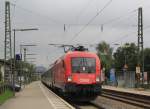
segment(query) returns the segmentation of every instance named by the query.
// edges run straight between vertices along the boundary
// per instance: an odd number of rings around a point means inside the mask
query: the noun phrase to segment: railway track
[[[143,108],[146,109],[150,109],[150,96],[134,94],[133,93],[121,92],[107,89],[103,89],[101,96],[97,97],[99,98],[95,100],[90,102],[77,102],[70,100],[68,100],[64,98],[60,95],[58,93],[54,93],[57,94],[62,99],[70,104],[71,107],[74,107],[74,109],[120,109],[120,108],[124,109],[124,107],[125,106],[129,105],[129,107],[135,107],[130,109],[139,109]],[[120,105],[122,102],[124,105]],[[117,108],[114,107],[116,106]],[[127,109],[129,108],[125,108],[126,109]]]
[[[94,102],[72,102],[71,104],[77,109],[105,109],[101,107],[101,106]]]
[[[61,99],[62,102],[66,102],[64,103],[67,104],[70,108],[71,109],[105,109],[103,108],[98,104],[95,102],[79,102],[73,101],[69,99],[65,99],[60,93],[53,91],[48,87],[46,85],[46,89],[47,87],[51,93],[52,93],[60,99]]]
[[[117,91],[113,90],[103,89],[102,94],[101,96],[104,97],[118,101],[119,101],[132,105],[146,109],[150,109],[150,96],[143,95],[130,93]]]
[[[130,93],[117,91],[114,90],[104,89],[103,88],[102,95],[97,98],[100,98],[90,102],[77,102],[65,99],[62,95],[55,92],[55,94],[56,94],[69,104],[70,104],[71,107],[74,107],[74,109],[105,109],[103,108],[110,109],[117,109],[112,107],[111,106],[110,101],[112,100],[116,102],[112,104],[115,105],[113,104],[117,105],[120,105],[119,101],[120,102],[121,102],[126,105],[122,106],[120,106],[122,109],[125,109],[123,108],[122,107],[123,107],[127,105],[129,105],[137,107],[140,109],[142,108],[146,109],[150,109],[150,96],[143,95]],[[119,107],[118,109],[120,109]],[[108,100],[105,100],[106,99]]]

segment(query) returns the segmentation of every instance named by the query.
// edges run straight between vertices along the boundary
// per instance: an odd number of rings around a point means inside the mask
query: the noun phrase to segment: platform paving
[[[43,90],[47,90],[43,88],[45,87],[43,86],[42,85],[38,80],[38,82],[34,82],[26,86],[23,90],[18,93],[16,93],[15,97],[12,98],[4,103],[5,104],[0,105],[0,109],[53,109],[53,107],[50,102],[49,99],[50,101],[50,97],[44,94]]]
[[[131,93],[143,95],[150,96],[150,89],[144,90],[144,89],[130,88],[126,88],[116,87],[104,85],[101,87],[104,89],[106,89],[114,90],[118,91]]]

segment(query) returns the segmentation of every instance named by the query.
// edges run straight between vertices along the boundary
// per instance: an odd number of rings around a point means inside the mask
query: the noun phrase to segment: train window
[[[73,57],[71,61],[72,63],[72,72],[75,73],[95,73],[96,69],[96,59],[94,58],[80,57],[74,57],[74,59]]]

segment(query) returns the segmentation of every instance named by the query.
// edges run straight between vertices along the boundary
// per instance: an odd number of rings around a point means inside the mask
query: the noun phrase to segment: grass
[[[0,96],[0,106],[2,104],[7,100],[12,97],[13,97],[13,92],[9,90],[7,90],[2,94]]]

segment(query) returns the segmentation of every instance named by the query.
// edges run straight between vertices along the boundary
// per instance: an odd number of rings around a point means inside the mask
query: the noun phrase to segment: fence
[[[136,72],[134,71],[116,71],[115,73],[115,77],[116,81],[113,81],[113,82],[109,80],[108,82],[107,80],[107,84],[109,85],[121,87],[129,88],[133,88],[137,87],[137,83]],[[146,77],[146,81],[144,76],[144,82],[145,83],[141,84],[142,82],[140,82],[141,85],[146,88],[150,88],[150,71],[148,71]],[[142,81],[142,79],[140,80]]]
[[[125,72],[121,71],[117,71],[116,73],[116,77],[118,84],[118,86],[122,87],[131,88],[135,87],[136,80],[135,77],[135,72],[133,71],[123,71]]]

